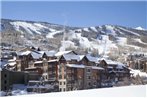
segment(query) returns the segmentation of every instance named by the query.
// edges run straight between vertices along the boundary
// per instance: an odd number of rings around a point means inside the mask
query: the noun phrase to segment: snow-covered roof
[[[43,61],[36,61],[34,62],[35,64],[39,63],[43,63]]]
[[[21,55],[28,55],[32,52],[30,51],[24,51],[26,52],[21,52],[20,56]]]
[[[122,69],[123,69],[124,66],[125,68],[125,65],[119,62],[117,62],[117,67],[115,68]]]
[[[13,70],[16,68],[16,67],[17,66],[14,66],[8,69]]]
[[[55,50],[50,50],[52,51],[38,51],[39,53],[44,54],[45,53],[48,57],[52,57],[55,56],[56,52]]]
[[[92,66],[92,69],[104,70],[104,68],[95,66]]]
[[[46,52],[44,51],[38,51],[39,53],[44,54]]]
[[[86,55],[78,55],[80,60],[82,60],[85,56]]]
[[[78,55],[66,54],[62,56],[68,61],[73,60],[75,60],[79,61],[80,59],[80,57]]]
[[[31,54],[34,59],[38,59],[42,57],[43,55],[43,51],[40,52],[36,51],[30,51],[28,50],[24,52],[17,52],[18,55],[27,55]]]
[[[68,61],[75,60],[79,61],[83,59],[84,57],[84,55],[80,55],[68,54],[64,54],[63,57],[66,58],[64,59]]]
[[[66,66],[76,68],[85,68],[85,65],[81,64],[66,64]]]
[[[71,52],[74,52],[70,50],[71,51],[61,51],[56,53],[55,56],[58,56],[56,57],[61,56],[64,54],[67,54]]]
[[[56,52],[57,51],[51,50],[53,51],[45,51],[46,55],[50,57],[51,57],[55,56]]]
[[[31,52],[32,57],[35,59],[43,58],[42,57],[43,54],[35,52]]]
[[[12,62],[8,63],[10,66],[12,66],[16,65],[16,62]]]
[[[115,61],[110,60],[110,59],[103,58],[99,58],[99,60],[103,60],[109,65],[117,65],[117,62]]]
[[[87,57],[89,61],[93,62],[98,63],[98,58],[97,57],[93,57],[88,55],[85,57]]]

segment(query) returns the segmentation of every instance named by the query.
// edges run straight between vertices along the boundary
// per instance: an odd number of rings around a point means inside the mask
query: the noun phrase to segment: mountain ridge
[[[22,46],[25,47],[26,45],[35,46],[41,47],[45,49],[53,49],[66,50],[68,49],[77,50],[81,49],[88,52],[93,51],[91,52],[97,51],[99,55],[100,54],[107,54],[113,51],[118,50],[116,51],[121,50],[120,47],[122,47],[128,50],[127,48],[130,48],[136,51],[137,50],[139,51],[140,49],[145,50],[146,47],[147,49],[147,40],[146,42],[147,35],[147,31],[145,30],[138,30],[134,28],[127,27],[116,25],[105,25],[99,26],[83,27],[73,27],[55,24],[45,22],[18,20],[6,19],[2,19],[1,21],[2,43],[8,44],[9,43],[14,47],[18,47]],[[8,36],[9,34],[10,38],[8,40]]]

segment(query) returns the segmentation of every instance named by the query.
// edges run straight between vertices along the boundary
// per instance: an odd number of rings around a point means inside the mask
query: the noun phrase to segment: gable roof
[[[42,58],[43,54],[37,51],[33,50],[32,51],[28,50],[24,52],[17,52],[17,55],[21,56],[26,55],[24,56],[30,55],[35,59],[37,59]]]
[[[35,52],[31,52],[31,54],[34,59],[38,59],[42,58],[43,54]]]
[[[52,57],[55,56],[56,52],[57,51],[51,50],[53,51],[45,51],[45,52],[48,57]]]
[[[65,54],[69,54],[72,53],[76,55],[78,54],[71,50],[69,51],[61,51],[56,53],[55,56],[59,57]]]
[[[80,61],[86,56],[82,55],[79,55],[69,54],[65,54],[60,57],[64,57],[65,60],[68,61],[75,60]]]

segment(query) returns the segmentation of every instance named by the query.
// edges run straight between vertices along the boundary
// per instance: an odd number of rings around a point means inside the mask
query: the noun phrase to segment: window
[[[65,87],[64,90],[65,91],[66,91]]]
[[[62,85],[62,82],[60,82],[60,85]]]
[[[66,84],[64,81],[64,86]]]
[[[87,69],[87,72],[91,72],[91,70],[89,69]]]
[[[61,87],[59,90],[60,91],[62,91]]]
[[[88,85],[91,86],[91,83],[89,81]]]
[[[4,76],[6,79],[7,75],[7,74],[5,74]]]
[[[5,79],[4,83],[6,84],[7,82]]]
[[[89,77],[88,75],[88,79],[91,79],[90,75]]]

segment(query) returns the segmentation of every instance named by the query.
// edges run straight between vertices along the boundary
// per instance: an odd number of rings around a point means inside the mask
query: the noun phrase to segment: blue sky
[[[107,24],[113,24],[131,27],[135,27],[140,26],[144,28],[147,28],[147,2],[143,1],[142,2],[136,1],[137,2],[129,1],[131,2],[125,1],[118,2],[116,1],[107,2],[109,1],[101,2],[96,1],[90,2],[63,2],[44,2],[37,2],[33,1],[25,2],[12,1],[14,2],[9,1],[5,2],[3,0],[2,5],[2,13],[1,17],[3,18],[10,19],[25,20],[42,21],[59,24],[63,24],[66,23],[66,25],[73,26],[82,27],[95,26]]]

